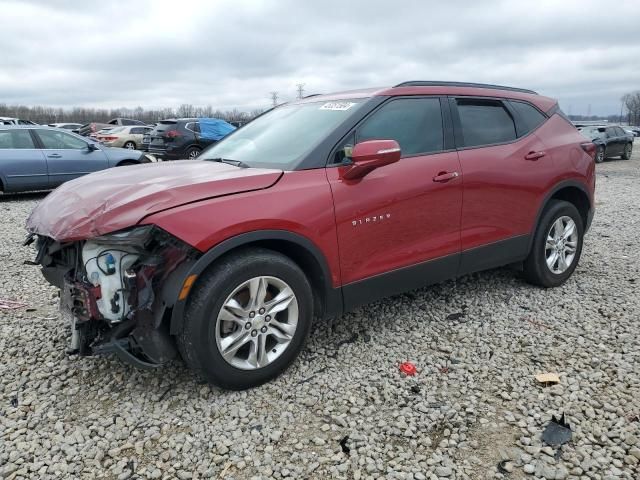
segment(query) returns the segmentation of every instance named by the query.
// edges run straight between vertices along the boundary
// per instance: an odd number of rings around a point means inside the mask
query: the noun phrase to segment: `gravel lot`
[[[507,268],[476,274],[373,304],[330,322],[316,325],[301,358],[279,380],[247,392],[226,392],[198,383],[180,362],[157,372],[138,371],[112,358],[68,358],[64,353],[69,331],[58,315],[55,289],[47,285],[36,267],[22,264],[33,257],[34,250],[20,246],[26,215],[44,195],[1,196],[0,298],[28,302],[28,308],[0,312],[0,478],[236,478],[365,478],[444,479],[525,478],[640,479],[640,299],[637,290],[640,285],[640,146],[637,141],[632,161],[611,160],[597,166],[597,212],[577,272],[564,287],[548,291],[532,287]],[[565,412],[574,432],[572,441],[557,450],[542,444],[540,434],[552,416]],[[561,383],[548,387],[535,383],[535,373],[558,372]],[[407,359],[416,363],[419,372],[414,378],[401,375],[397,364]]]

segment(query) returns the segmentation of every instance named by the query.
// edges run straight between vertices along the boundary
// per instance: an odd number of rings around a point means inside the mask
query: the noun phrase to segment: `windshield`
[[[304,156],[320,143],[324,138],[362,105],[363,99],[351,99],[347,101],[319,102],[287,105],[277,108],[259,117],[225,139],[202,152],[199,158],[204,160],[227,159],[241,162],[250,167],[279,168],[285,170],[293,170]]]

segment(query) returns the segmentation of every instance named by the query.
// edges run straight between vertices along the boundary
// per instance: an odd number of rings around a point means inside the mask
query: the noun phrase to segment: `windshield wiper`
[[[222,158],[212,158],[214,159],[209,159],[207,160],[222,163],[224,163],[236,166],[240,168],[250,168],[250,166],[242,161],[230,159]]]

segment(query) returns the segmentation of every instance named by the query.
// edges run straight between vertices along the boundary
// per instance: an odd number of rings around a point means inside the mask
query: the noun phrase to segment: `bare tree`
[[[626,94],[622,96],[621,101],[627,109],[628,113],[628,123],[631,125],[636,125],[640,124],[640,91],[634,91]]]

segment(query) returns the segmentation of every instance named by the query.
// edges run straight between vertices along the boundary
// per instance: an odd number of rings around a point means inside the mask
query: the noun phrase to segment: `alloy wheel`
[[[570,267],[574,260],[578,244],[578,229],[573,219],[568,216],[561,216],[551,226],[546,237],[545,252],[546,264],[550,271],[555,274],[562,274]]]
[[[198,150],[194,150],[196,149],[189,151],[189,159],[193,159],[197,158],[199,154]]]
[[[253,370],[265,367],[273,362],[286,350],[294,336],[297,327],[299,310],[296,295],[289,285],[281,279],[270,276],[259,276],[247,280],[234,289],[224,302],[218,314],[215,329],[216,342],[218,350],[227,363],[242,370]]]
[[[602,148],[598,148],[595,159],[596,163],[600,163],[604,161],[604,154],[605,156],[604,149]]]

